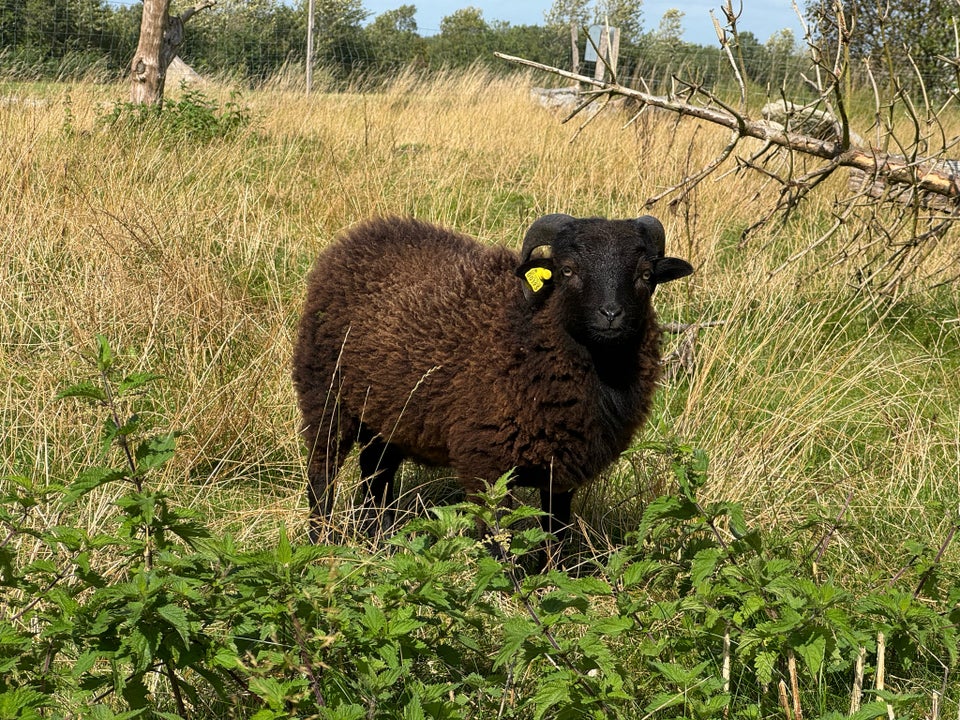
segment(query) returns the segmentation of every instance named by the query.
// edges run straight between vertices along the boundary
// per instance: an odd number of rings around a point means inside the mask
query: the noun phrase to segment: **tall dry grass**
[[[96,332],[125,350],[124,367],[159,372],[166,378],[146,409],[158,426],[184,430],[179,453],[163,480],[180,499],[250,544],[274,533],[279,521],[302,530],[304,471],[288,367],[304,275],[315,253],[342,229],[372,214],[407,214],[453,226],[489,242],[518,247],[526,225],[545,212],[616,216],[641,215],[646,200],[711,158],[727,136],[701,124],[650,114],[626,129],[622,112],[604,112],[579,133],[530,101],[527,79],[504,80],[476,71],[425,81],[413,74],[400,76],[388,90],[306,96],[275,87],[241,96],[254,121],[239,136],[202,143],[104,127],[105,103],[125,99],[126,88],[81,85],[44,88],[47,105],[0,106],[0,231],[6,251],[0,270],[1,471],[66,482],[82,463],[98,463],[96,417],[75,404],[53,400],[58,388],[90,372],[83,355]],[[738,233],[768,209],[777,192],[756,175],[727,174],[704,185],[673,209],[663,202],[652,209],[667,226],[669,251],[690,258],[699,269],[694,278],[658,290],[658,306],[664,321],[725,321],[698,334],[693,375],[680,374],[664,387],[646,438],[684,441],[706,449],[713,467],[708,496],[742,500],[765,525],[793,523],[812,513],[833,517],[849,498],[848,529],[837,534],[866,568],[896,565],[889,546],[909,538],[935,544],[955,518],[960,491],[960,293],[954,285],[893,300],[852,291],[849,265],[827,262],[829,246],[773,274],[787,258],[811,243],[830,221],[831,192],[842,192],[841,181],[820,191],[785,228],[769,227],[741,246]],[[645,497],[640,483],[665,488],[667,479],[620,470],[582,499],[581,512],[590,519],[604,513],[612,495]],[[80,521],[96,524],[112,499],[102,494],[91,497]],[[207,87],[203,92],[225,103],[229,88]],[[955,255],[956,237],[944,239],[944,261]]]

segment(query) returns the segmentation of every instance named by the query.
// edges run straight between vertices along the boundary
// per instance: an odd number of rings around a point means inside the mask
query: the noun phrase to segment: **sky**
[[[381,12],[407,4],[414,4],[418,11],[416,17],[419,32],[425,35],[438,32],[441,19],[461,7],[473,6],[481,9],[485,21],[502,20],[514,25],[538,25],[543,23],[545,11],[552,5],[552,0],[462,0],[458,3],[447,0],[363,0],[363,7],[371,13],[368,21]],[[665,11],[672,8],[680,9],[683,13],[684,41],[711,46],[719,44],[709,10],[723,23],[722,0],[643,0],[642,11],[645,29],[655,31]],[[742,31],[751,31],[762,44],[778,30],[788,28],[792,30],[797,41],[802,40],[802,30],[791,0],[742,0],[743,10],[737,26]],[[734,0],[734,9],[740,7],[740,0]]]

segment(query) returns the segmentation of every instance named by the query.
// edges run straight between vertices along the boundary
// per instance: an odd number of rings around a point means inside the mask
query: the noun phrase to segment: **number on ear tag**
[[[530,287],[535,293],[540,291],[544,285],[544,281],[552,278],[552,273],[549,269],[540,267],[533,267],[525,272],[524,276]]]

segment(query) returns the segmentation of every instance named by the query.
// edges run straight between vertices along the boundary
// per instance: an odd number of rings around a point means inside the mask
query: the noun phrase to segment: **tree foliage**
[[[458,10],[443,18],[440,23],[440,32],[435,45],[439,55],[443,57],[447,63],[457,66],[468,65],[475,60],[491,57],[494,50],[494,31],[482,16],[482,11],[475,7],[470,6]]]
[[[395,9],[386,11],[380,14],[368,25],[366,32],[372,53],[378,65],[394,66],[425,59],[425,40],[418,35],[418,27],[415,19],[416,7],[411,4],[405,4]]]
[[[711,82],[724,62],[719,46],[691,44],[682,39],[683,10],[669,8],[652,31],[643,32],[641,0],[554,0],[539,26],[515,25],[485,18],[479,8],[468,6],[449,12],[436,35],[423,36],[416,24],[416,5],[399,1],[396,7],[372,17],[360,0],[317,0],[315,12],[315,64],[326,68],[336,78],[345,79],[361,72],[367,78],[409,64],[424,68],[461,67],[477,62],[508,70],[492,56],[496,50],[557,66],[570,66],[570,22],[581,27],[607,20],[621,30],[620,76],[645,78],[649,83],[675,72],[695,82]],[[91,68],[105,68],[110,79],[125,73],[137,45],[141,6],[116,4],[103,0],[0,0],[0,74],[9,77],[59,77],[90,74]],[[955,84],[954,69],[941,58],[955,55],[951,6],[946,0],[921,0],[916,4],[896,0],[883,4],[867,0],[849,0],[840,21],[820,0],[808,0],[807,13],[820,51],[829,56],[843,33],[850,60],[869,67],[882,88],[912,90],[922,76],[927,88],[944,92]],[[287,67],[304,66],[308,0],[291,3],[274,0],[219,0],[214,8],[195,16],[179,54],[201,72],[225,74],[258,83]],[[810,62],[790,31],[780,30],[765,42],[743,31],[738,39],[749,79],[765,87],[779,87],[789,74],[799,86],[800,66]],[[170,13],[182,12],[190,3],[178,0]]]
[[[810,0],[806,9],[806,15],[817,36],[815,44],[829,57],[841,48],[849,54],[849,60],[865,63],[879,79],[895,93],[897,84],[910,88],[915,87],[921,82],[931,90],[953,80],[954,70],[940,58],[955,55],[954,21],[957,7],[953,0],[888,0],[882,3],[871,0],[848,0],[838,9],[822,0]]]
[[[621,42],[627,44],[636,43],[642,37],[643,31],[642,0],[598,0],[594,12],[594,19],[596,24],[609,24],[609,26],[619,28],[621,35]]]

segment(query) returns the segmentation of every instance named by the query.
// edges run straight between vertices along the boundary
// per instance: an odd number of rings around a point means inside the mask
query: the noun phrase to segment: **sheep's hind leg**
[[[335,484],[335,479],[343,463],[353,444],[358,423],[347,418],[338,418],[336,423],[322,422],[307,425],[303,432],[309,454],[307,495],[310,509],[308,537],[312,543],[317,544],[324,540],[330,540],[331,518],[333,507]]]
[[[388,443],[380,436],[365,426],[361,426],[359,438],[361,445],[359,456],[359,466],[365,494],[361,519],[361,526],[364,533],[371,537],[388,533],[395,522],[394,480],[404,456],[397,447]]]

